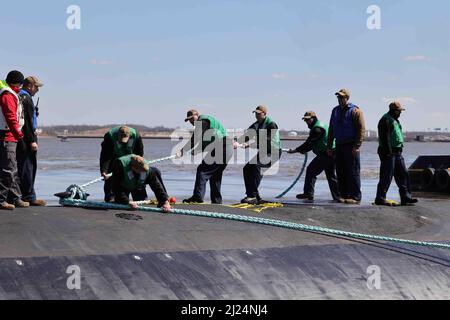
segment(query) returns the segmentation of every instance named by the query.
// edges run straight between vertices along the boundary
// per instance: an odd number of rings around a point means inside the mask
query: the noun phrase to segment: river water
[[[35,186],[38,197],[49,201],[54,205],[57,201],[53,193],[64,191],[71,184],[83,184],[99,177],[99,159],[101,139],[72,139],[66,143],[54,138],[40,138],[38,161],[38,172]],[[156,165],[161,170],[163,178],[170,195],[177,197],[178,201],[191,196],[195,178],[196,164],[167,161]],[[296,177],[303,163],[303,155],[291,155],[284,153],[281,159],[279,169],[275,174],[264,177],[260,190],[261,195],[265,198],[270,199],[286,189]],[[374,200],[378,180],[379,164],[376,142],[368,142],[363,145],[361,153],[362,186],[364,202],[369,202]],[[242,173],[244,155],[241,151],[237,159],[230,164],[224,174],[222,188],[224,203],[235,203],[246,195]],[[405,159],[408,166],[420,155],[441,155],[450,154],[450,143],[420,143],[407,143],[404,154]],[[144,140],[146,159],[150,160],[165,157],[171,154],[179,142],[167,140]],[[316,183],[316,199],[330,200],[330,192],[323,174]],[[102,183],[89,187],[90,200],[103,199]],[[289,200],[294,200],[296,194],[302,192],[304,175],[297,186],[285,197]],[[394,181],[388,196],[394,200],[398,199],[398,190]],[[294,148],[303,143],[299,141],[284,141],[283,148]],[[205,201],[209,200],[209,187]],[[310,153],[310,162],[314,155]],[[149,189],[149,196],[154,196]]]

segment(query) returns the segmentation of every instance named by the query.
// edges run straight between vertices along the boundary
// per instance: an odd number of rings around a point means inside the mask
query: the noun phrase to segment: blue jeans
[[[37,152],[29,150],[26,147],[22,149],[17,147],[17,160],[19,183],[22,195],[22,200],[24,201],[31,202],[36,200],[36,195],[34,187],[37,169]]]
[[[339,190],[341,197],[345,199],[352,199],[357,201],[361,201],[362,197],[361,188],[360,165],[360,155],[358,152],[355,156],[352,154],[353,146],[352,142],[347,144],[337,145],[336,148],[336,167]]]
[[[380,155],[381,164],[380,167],[380,180],[378,185],[377,192],[376,201],[381,201],[386,200],[386,195],[390,187],[393,178],[395,178],[396,183],[399,189],[400,196],[402,200],[410,199],[411,197],[410,180],[408,171],[403,157],[401,153],[389,155]]]

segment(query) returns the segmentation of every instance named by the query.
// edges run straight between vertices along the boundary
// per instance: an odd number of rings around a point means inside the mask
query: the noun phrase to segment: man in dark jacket
[[[33,103],[33,98],[39,91],[43,84],[36,76],[29,76],[24,81],[23,87],[19,94],[22,102],[24,115],[24,126],[22,127],[23,139],[19,141],[17,148],[17,158],[19,181],[23,201],[29,202],[31,206],[45,206],[47,202],[36,198],[36,193],[34,188],[37,169],[38,138],[36,134],[38,111],[38,106]]]
[[[11,71],[7,76],[6,81],[0,81],[0,106],[1,110],[0,115],[0,210],[13,210],[17,207],[24,208],[29,207],[29,203],[22,201],[20,188],[18,179],[16,154],[17,144],[23,137],[21,129],[23,125],[23,109],[18,95],[23,84],[24,78],[23,74],[18,71]]]
[[[119,158],[126,155],[134,154],[142,157],[144,154],[144,147],[141,135],[137,131],[136,129],[125,126],[120,126],[112,129],[104,135],[103,141],[101,145],[100,164],[100,171],[105,180],[104,188],[105,198],[105,202],[110,202],[114,200],[112,188],[112,181],[108,178],[108,174],[112,173],[114,161]],[[144,185],[144,189],[136,189],[132,191],[133,200],[138,201],[143,200],[147,198],[147,194]],[[162,180],[161,173],[157,168],[151,167],[152,171],[156,174],[160,182],[164,186]]]
[[[359,107],[349,102],[350,96],[350,92],[346,89],[342,89],[335,94],[338,99],[339,105],[333,109],[330,121],[328,139],[328,153],[330,157],[333,155],[332,145],[336,142],[336,167],[340,196],[345,199],[345,203],[350,204],[360,204],[362,197],[361,188],[360,165],[360,149],[364,140],[365,134],[365,123],[363,114]]]
[[[172,210],[167,193],[158,176],[143,157],[132,154],[130,155],[126,155],[113,161],[113,169],[112,186],[115,202],[121,204],[130,205],[130,209],[137,209],[138,205],[136,203],[129,200],[129,194],[136,190],[145,190],[146,185],[150,186],[156,197],[158,202],[158,207],[162,208],[164,212],[169,212]]]
[[[298,153],[305,154],[312,150],[316,156],[307,168],[303,194],[296,195],[298,199],[303,199],[313,201],[314,199],[315,184],[318,176],[324,171],[326,175],[331,193],[334,200],[341,203],[346,202],[340,197],[335,169],[335,156],[330,157],[327,152],[328,130],[328,125],[321,123],[313,110],[305,113],[303,119],[310,130],[309,138],[300,146],[297,149],[288,151],[289,154]],[[333,153],[335,150],[335,145],[333,145]]]
[[[377,194],[375,202],[376,205],[384,205],[391,206],[392,202],[386,200],[386,195],[394,176],[399,190],[402,205],[410,205],[418,202],[418,199],[412,199],[409,173],[408,173],[402,153],[404,145],[404,138],[401,125],[399,121],[400,116],[404,109],[399,102],[392,102],[389,107],[389,112],[382,117],[378,124],[379,144],[378,153],[381,161],[380,170],[380,179],[377,190]]]
[[[268,108],[262,105],[257,107],[255,111],[256,122],[252,124],[236,142],[234,146],[236,148],[240,145],[245,148],[255,146],[258,151],[257,155],[244,166],[243,172],[247,197],[241,200],[241,203],[256,204],[263,202],[259,193],[259,187],[263,177],[260,169],[269,168],[279,161],[282,152],[278,126],[271,118],[267,116],[268,112]],[[253,139],[255,144],[249,144]]]

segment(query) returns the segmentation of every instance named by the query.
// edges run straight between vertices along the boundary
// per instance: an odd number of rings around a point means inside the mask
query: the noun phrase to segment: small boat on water
[[[61,139],[59,140],[62,142],[68,142],[70,141],[68,135],[68,130],[64,130],[64,134],[60,136],[57,137]]]

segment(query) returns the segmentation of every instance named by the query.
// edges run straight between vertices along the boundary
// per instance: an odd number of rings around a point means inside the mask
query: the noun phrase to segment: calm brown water
[[[73,139],[64,143],[55,138],[41,138],[38,159],[38,174],[36,184],[36,189],[39,197],[48,200],[55,200],[54,193],[63,191],[71,184],[82,184],[99,177],[99,169],[100,139]],[[170,161],[156,165],[162,172],[164,180],[170,194],[180,200],[191,195],[195,177],[196,166],[192,164],[175,164]],[[300,155],[283,154],[278,173],[264,178],[261,188],[262,195],[267,198],[272,198],[287,188],[296,177],[304,158]],[[379,167],[379,161],[377,153],[377,142],[368,142],[363,145],[361,158],[363,193],[365,201],[372,201],[375,196]],[[222,191],[226,202],[235,202],[243,197],[245,192],[242,174],[243,164],[230,164],[224,175]],[[439,155],[450,154],[450,143],[410,143],[406,146],[404,155],[408,166],[420,155]],[[167,156],[171,154],[172,150],[178,143],[167,140],[144,140],[145,146],[145,157],[150,160]],[[329,199],[329,190],[323,175],[317,183],[316,198]],[[102,199],[102,184],[97,184],[87,190],[91,195],[90,199]],[[303,187],[303,178],[286,199],[293,200],[296,194],[301,192]],[[301,142],[288,141],[283,143],[283,148],[293,148],[298,146]],[[394,183],[390,191],[390,197],[398,200],[397,189]],[[309,160],[313,158],[312,153]]]

